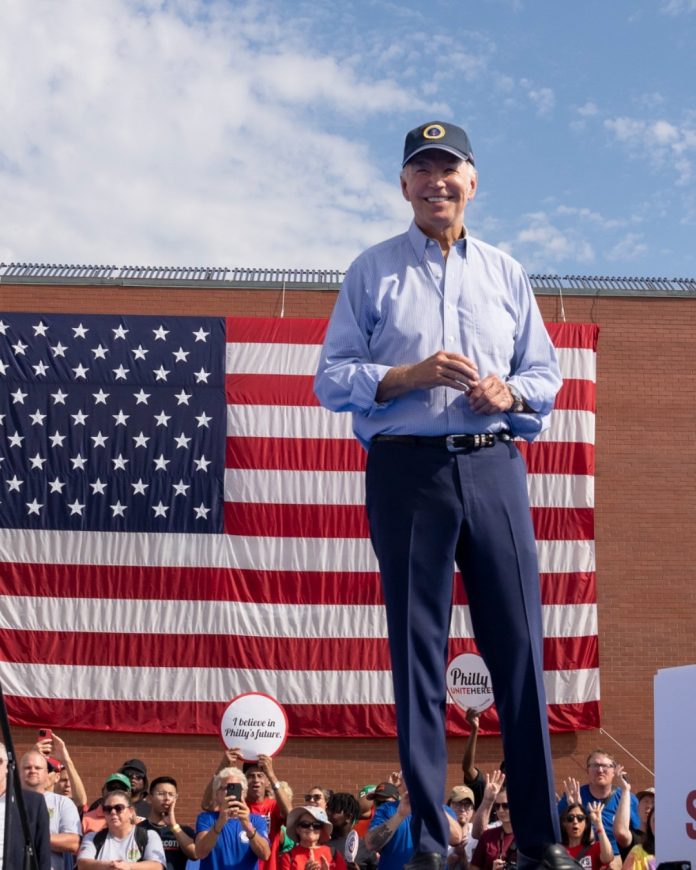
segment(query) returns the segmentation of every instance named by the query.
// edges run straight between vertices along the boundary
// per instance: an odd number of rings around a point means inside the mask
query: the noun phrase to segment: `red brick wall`
[[[694,533],[696,461],[694,445],[696,299],[565,297],[567,320],[599,323],[596,505],[598,585],[603,728],[648,767],[652,767],[652,678],[658,668],[696,662],[696,644],[693,615],[696,610],[696,537]],[[0,284],[0,308],[43,311],[278,316],[281,306],[281,292],[174,288],[15,286]],[[129,757],[143,757],[152,776],[172,772],[180,781],[182,819],[193,819],[206,780],[222,753],[216,738],[79,732],[64,734],[92,797],[105,777]],[[394,740],[295,739],[290,739],[277,762],[277,774],[290,782],[299,798],[314,783],[355,791],[360,785],[381,779],[398,766]],[[595,731],[553,736],[557,783],[568,774],[583,778],[585,756],[591,747],[603,745],[627,765],[637,786],[647,785],[651,777],[607,736]],[[287,291],[285,316],[327,316],[335,298],[330,292]],[[491,769],[502,758],[499,738],[480,739],[478,756],[483,769]],[[451,739],[448,785],[456,784],[464,739]],[[538,298],[546,320],[559,319],[559,303],[555,297]],[[19,751],[33,741],[33,732],[17,727],[13,734]]]

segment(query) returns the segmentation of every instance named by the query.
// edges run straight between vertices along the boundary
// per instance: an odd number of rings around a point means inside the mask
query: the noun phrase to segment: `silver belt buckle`
[[[455,435],[451,434],[446,437],[446,442],[447,450],[452,453],[457,453],[463,450],[467,449],[467,445],[462,445],[460,446],[455,443],[455,439],[461,438],[461,435]]]

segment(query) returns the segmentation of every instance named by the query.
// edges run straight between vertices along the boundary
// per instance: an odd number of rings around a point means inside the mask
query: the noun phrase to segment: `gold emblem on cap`
[[[428,140],[438,140],[444,137],[446,133],[445,129],[441,125],[433,124],[425,128],[423,132],[423,137]]]

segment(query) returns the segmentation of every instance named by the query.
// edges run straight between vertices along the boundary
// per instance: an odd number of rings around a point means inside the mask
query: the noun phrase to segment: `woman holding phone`
[[[213,795],[216,811],[200,813],[196,821],[196,857],[201,861],[200,870],[257,870],[258,860],[267,860],[270,852],[265,819],[260,815],[251,814],[246,803],[247,783],[245,775],[237,768],[230,767],[219,771],[213,779]]]

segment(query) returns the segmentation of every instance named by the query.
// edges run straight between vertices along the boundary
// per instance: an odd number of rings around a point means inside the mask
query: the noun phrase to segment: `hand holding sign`
[[[230,749],[234,748],[245,761],[254,761],[262,757],[266,772],[272,771],[270,756],[278,753],[284,744],[287,736],[287,717],[283,708],[276,700],[267,695],[259,693],[247,693],[238,696],[232,700],[224,712],[221,722],[220,731],[223,742]]]
[[[489,708],[494,702],[491,676],[481,656],[473,653],[463,653],[451,660],[448,666],[446,676],[448,692],[458,706],[465,710],[473,710],[480,713]]]

